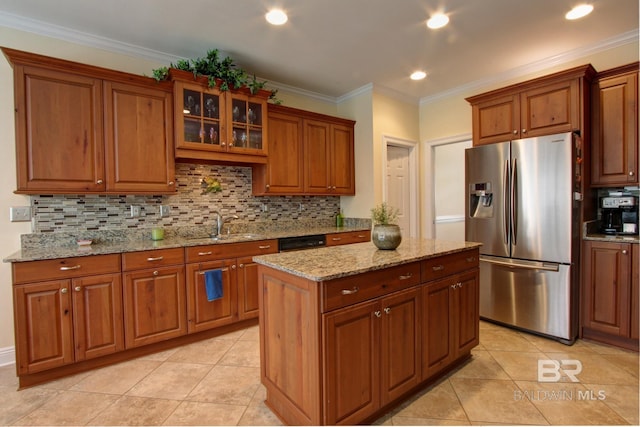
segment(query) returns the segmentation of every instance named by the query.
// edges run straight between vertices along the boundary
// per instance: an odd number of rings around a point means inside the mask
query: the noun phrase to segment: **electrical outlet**
[[[20,206],[18,207],[10,207],[10,222],[22,222],[31,220],[31,206]]]
[[[140,217],[141,213],[141,209],[140,206],[131,205],[130,210],[130,217],[133,218]]]
[[[160,216],[162,217],[166,217],[170,216],[170,206],[166,205],[161,205],[160,208]]]
[[[262,212],[268,212],[268,205],[265,203],[263,203],[262,206]]]

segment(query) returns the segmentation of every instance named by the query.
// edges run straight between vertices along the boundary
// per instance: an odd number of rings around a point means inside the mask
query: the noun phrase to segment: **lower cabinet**
[[[12,265],[14,281],[14,301],[17,371],[18,375],[31,374],[123,350],[122,289],[120,275],[120,255],[97,256],[16,263]]]
[[[364,230],[362,231],[354,231],[334,233],[326,235],[326,246],[333,246],[349,244],[356,243],[367,242],[371,241],[371,230]]]
[[[127,253],[123,255],[124,305],[125,331],[125,344],[127,348],[136,347],[178,337],[187,333],[186,310],[186,297],[184,265],[184,250],[180,248]]]
[[[597,241],[585,241],[583,249],[582,312],[582,336],[627,348],[638,350],[638,259],[640,255],[637,244]]]
[[[478,272],[473,270],[466,273],[452,276],[431,283],[423,287],[423,300],[422,340],[423,344],[422,361],[422,378],[427,379],[442,371],[448,365],[462,355],[468,352],[479,343],[479,293]]]
[[[324,322],[326,357],[325,361],[326,409],[326,424],[354,424],[372,414],[386,404],[415,387],[420,381],[420,338],[419,333],[420,289],[416,287],[390,296],[352,307],[341,309],[324,316]]]

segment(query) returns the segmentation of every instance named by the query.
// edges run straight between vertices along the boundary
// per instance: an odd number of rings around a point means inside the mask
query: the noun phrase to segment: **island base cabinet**
[[[125,333],[125,346],[130,348],[161,341],[183,335],[187,333],[184,274],[184,267],[161,267],[154,270],[143,270],[124,274],[124,315],[126,320]]]
[[[466,273],[452,276],[431,283],[423,288],[423,321],[422,326],[423,342],[422,378],[426,380],[438,374],[459,357],[470,352],[479,342],[479,287],[477,271],[471,271]]]

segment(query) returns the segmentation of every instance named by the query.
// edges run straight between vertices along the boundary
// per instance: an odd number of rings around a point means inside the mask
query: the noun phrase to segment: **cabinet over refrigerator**
[[[570,133],[553,135],[474,147],[466,150],[466,215],[465,228],[466,240],[483,243],[480,249],[480,316],[488,320],[554,338],[567,344],[574,343],[578,332],[578,285],[577,278],[579,254],[579,228],[576,220],[579,210],[579,197],[574,197],[575,136]]]

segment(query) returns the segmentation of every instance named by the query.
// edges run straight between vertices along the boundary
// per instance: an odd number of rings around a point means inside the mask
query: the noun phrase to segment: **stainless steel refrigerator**
[[[574,191],[575,142],[572,133],[566,133],[474,147],[466,150],[466,217],[465,226],[466,240],[483,243],[480,249],[480,314],[482,318],[551,337],[567,344],[574,342],[578,332],[578,295],[577,266],[579,258],[578,222],[575,218],[579,211],[579,196]]]

